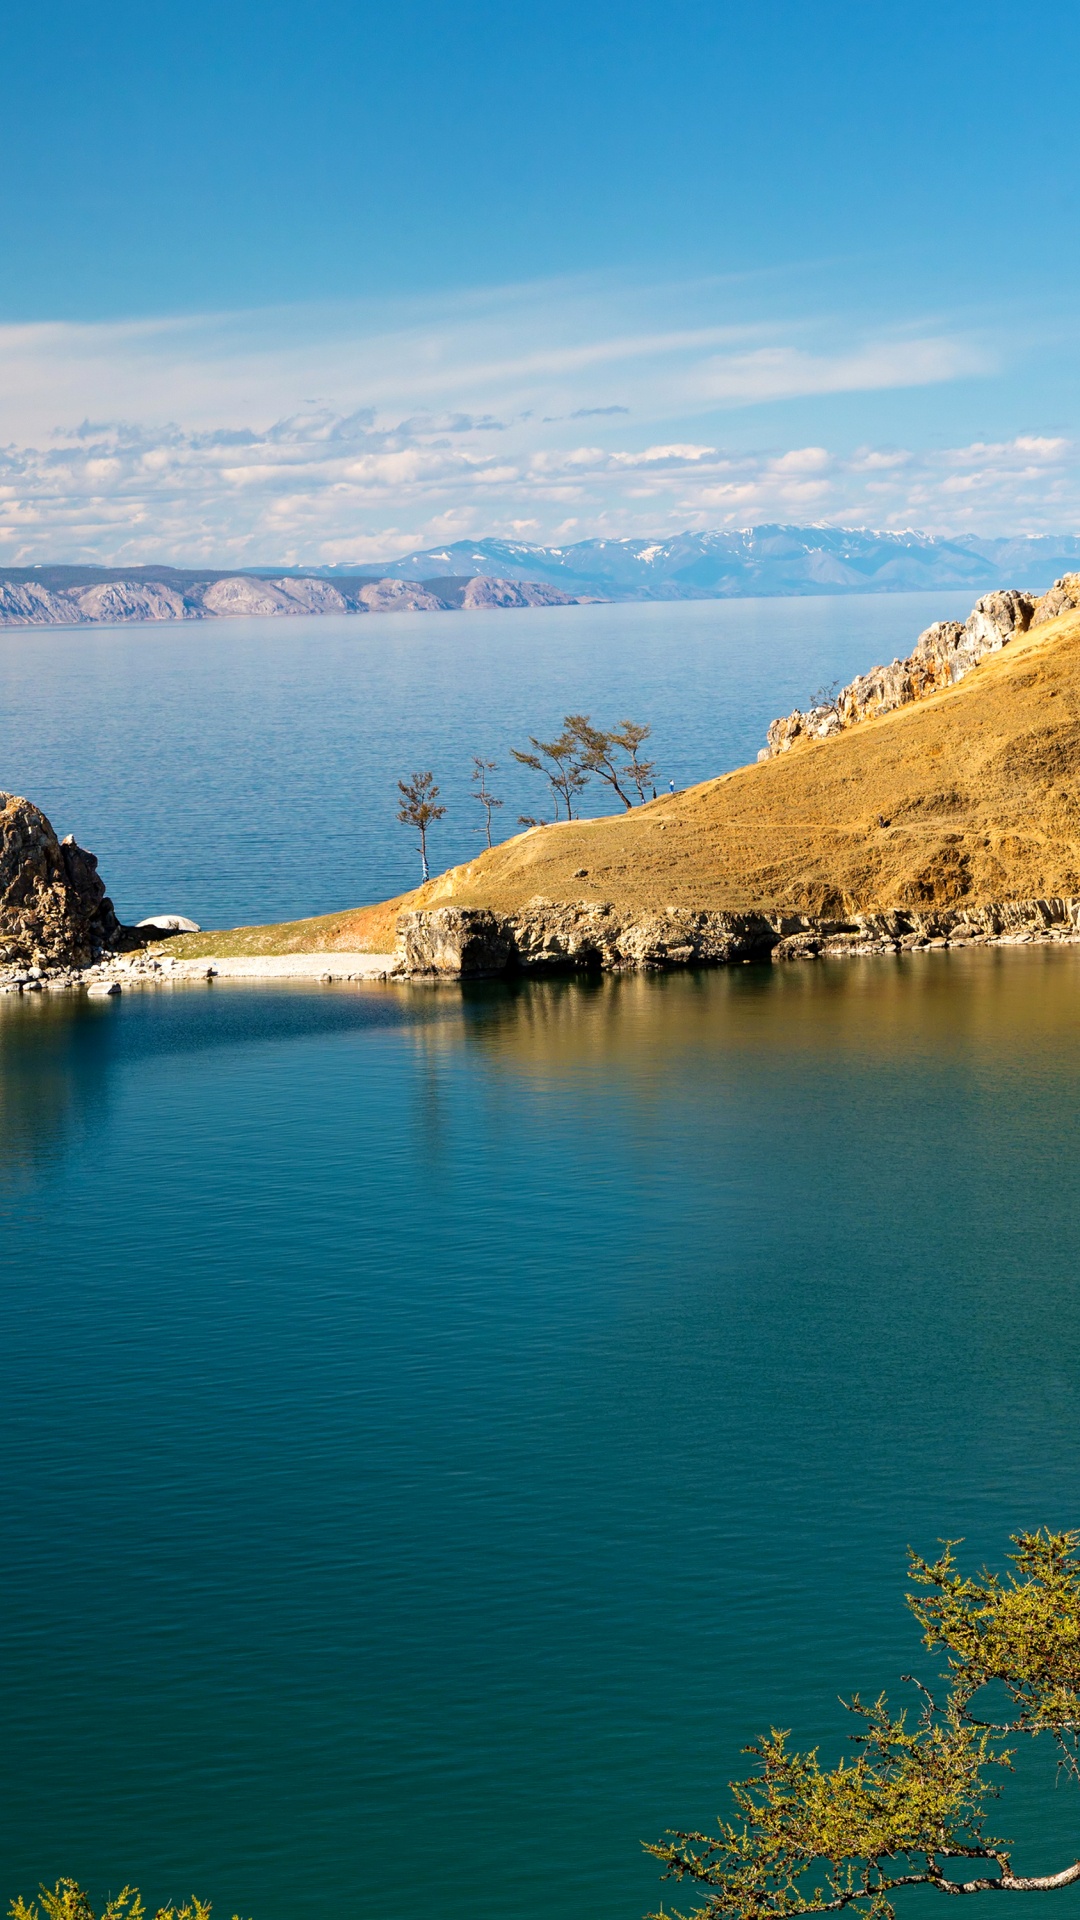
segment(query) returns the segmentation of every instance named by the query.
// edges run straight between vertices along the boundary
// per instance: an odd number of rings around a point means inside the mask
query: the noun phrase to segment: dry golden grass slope
[[[1001,652],[987,657],[959,685],[823,741],[796,745],[791,751],[616,816],[530,830],[392,902],[313,920],[170,941],[176,954],[390,950],[399,911],[452,904],[511,912],[538,897],[556,903],[597,901],[634,909],[780,910],[815,915],[1080,895],[1080,614],[1072,612],[1011,641]]]
[[[815,915],[1080,894],[1080,614],[1073,612],[1021,636],[980,664],[959,684],[908,707],[618,816],[530,831],[419,889],[407,904],[419,907],[451,904],[511,911],[537,896],[556,902],[595,900],[633,908],[778,909]]]
[[[242,957],[297,953],[389,953],[394,950],[398,912],[412,904],[412,894],[379,904],[289,923],[259,925],[173,937],[161,945],[161,950],[179,958]]]

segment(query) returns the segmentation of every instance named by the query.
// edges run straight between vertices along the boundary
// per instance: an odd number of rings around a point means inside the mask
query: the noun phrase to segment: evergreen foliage
[[[775,1729],[747,1749],[756,1762],[754,1773],[731,1786],[737,1817],[712,1833],[676,1832],[646,1849],[666,1865],[668,1877],[689,1881],[705,1895],[695,1920],[793,1920],[794,1916],[855,1910],[876,1920],[893,1920],[898,1891],[923,1886],[952,1897],[989,1892],[1043,1892],[1080,1881],[1080,1860],[1045,1874],[1021,1875],[1013,1871],[1010,1842],[986,1832],[986,1803],[1001,1793],[999,1774],[1012,1768],[1012,1738],[1048,1739],[1060,1771],[1080,1780],[1080,1532],[1016,1534],[1009,1575],[959,1573],[951,1542],[934,1562],[911,1554],[909,1572],[918,1591],[906,1597],[929,1650],[943,1649],[948,1659],[941,1698],[917,1682],[920,1703],[913,1716],[892,1713],[884,1695],[867,1705],[857,1695],[846,1705],[857,1721],[855,1758],[823,1769],[817,1753],[789,1750],[787,1732]],[[962,1863],[978,1863],[967,1878]]]
[[[11,1902],[9,1912],[12,1920],[146,1920],[146,1910],[138,1889],[125,1886],[120,1893],[107,1901],[98,1917],[88,1893],[73,1879],[61,1878],[52,1890],[42,1885],[37,1899],[28,1902],[20,1895]],[[180,1908],[170,1905],[158,1908],[152,1920],[210,1920],[211,1905],[193,1897]]]

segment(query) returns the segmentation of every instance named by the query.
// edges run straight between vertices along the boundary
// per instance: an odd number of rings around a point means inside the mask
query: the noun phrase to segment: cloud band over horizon
[[[1077,447],[1067,434],[1033,431],[933,445],[869,439],[853,446],[833,410],[864,394],[884,404],[908,391],[994,381],[999,355],[984,337],[943,322],[887,331],[797,320],[784,326],[715,318],[716,288],[619,293],[577,283],[460,296],[440,310],[303,310],[131,322],[0,327],[0,563],[68,560],[315,564],[354,560],[365,565],[456,538],[500,535],[542,543],[798,520],[951,533],[1066,532],[1080,520]],[[795,438],[811,407],[817,436]]]

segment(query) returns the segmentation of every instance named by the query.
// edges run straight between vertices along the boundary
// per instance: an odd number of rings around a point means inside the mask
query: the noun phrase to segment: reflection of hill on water
[[[691,1074],[696,1060],[704,1072],[716,1072],[721,1055],[738,1071],[818,1072],[840,1063],[899,1070],[920,1061],[937,1064],[1014,1056],[1018,1068],[1073,1069],[1080,1061],[1080,951],[1074,948],[994,949],[963,953],[933,953],[662,974],[604,975],[464,988],[464,1027],[469,1043],[509,1070],[557,1078],[605,1070],[641,1083]],[[455,1045],[459,1026],[453,1021],[424,1035],[424,1044]]]
[[[448,1061],[463,1048],[486,1062],[505,1087],[517,1076],[535,1086],[612,1085],[645,1110],[653,1101],[708,1099],[722,1087],[738,1101],[777,1079],[808,1083],[839,1070],[879,1076],[921,1074],[946,1086],[950,1072],[978,1073],[981,1064],[1014,1069],[1029,1095],[1041,1085],[1059,1095],[1064,1075],[1072,1085],[1080,1059],[1080,950],[1032,948],[844,960],[688,973],[583,977],[351,991],[214,987],[96,1002],[68,994],[0,997],[0,1187],[17,1188],[38,1165],[96,1130],[118,1066],[160,1059],[162,1097],[167,1098],[169,1056],[376,1029],[408,1029],[416,1052]]]

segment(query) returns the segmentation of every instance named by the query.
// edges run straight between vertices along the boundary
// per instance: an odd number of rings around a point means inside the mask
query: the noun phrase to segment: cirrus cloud
[[[870,334],[824,322],[761,323],[734,314],[724,286],[617,291],[576,283],[462,294],[431,308],[320,310],[190,317],[96,326],[45,325],[0,328],[0,558],[8,563],[82,558],[114,562],[168,559],[210,564],[377,562],[411,547],[499,532],[540,541],[794,519],[963,531],[1062,530],[1080,517],[1075,450],[1068,438],[1030,433],[935,450],[872,444],[853,449],[776,437],[776,403],[983,378],[997,362],[984,340],[938,323]],[[771,429],[755,450],[723,427],[734,413],[766,405]]]

